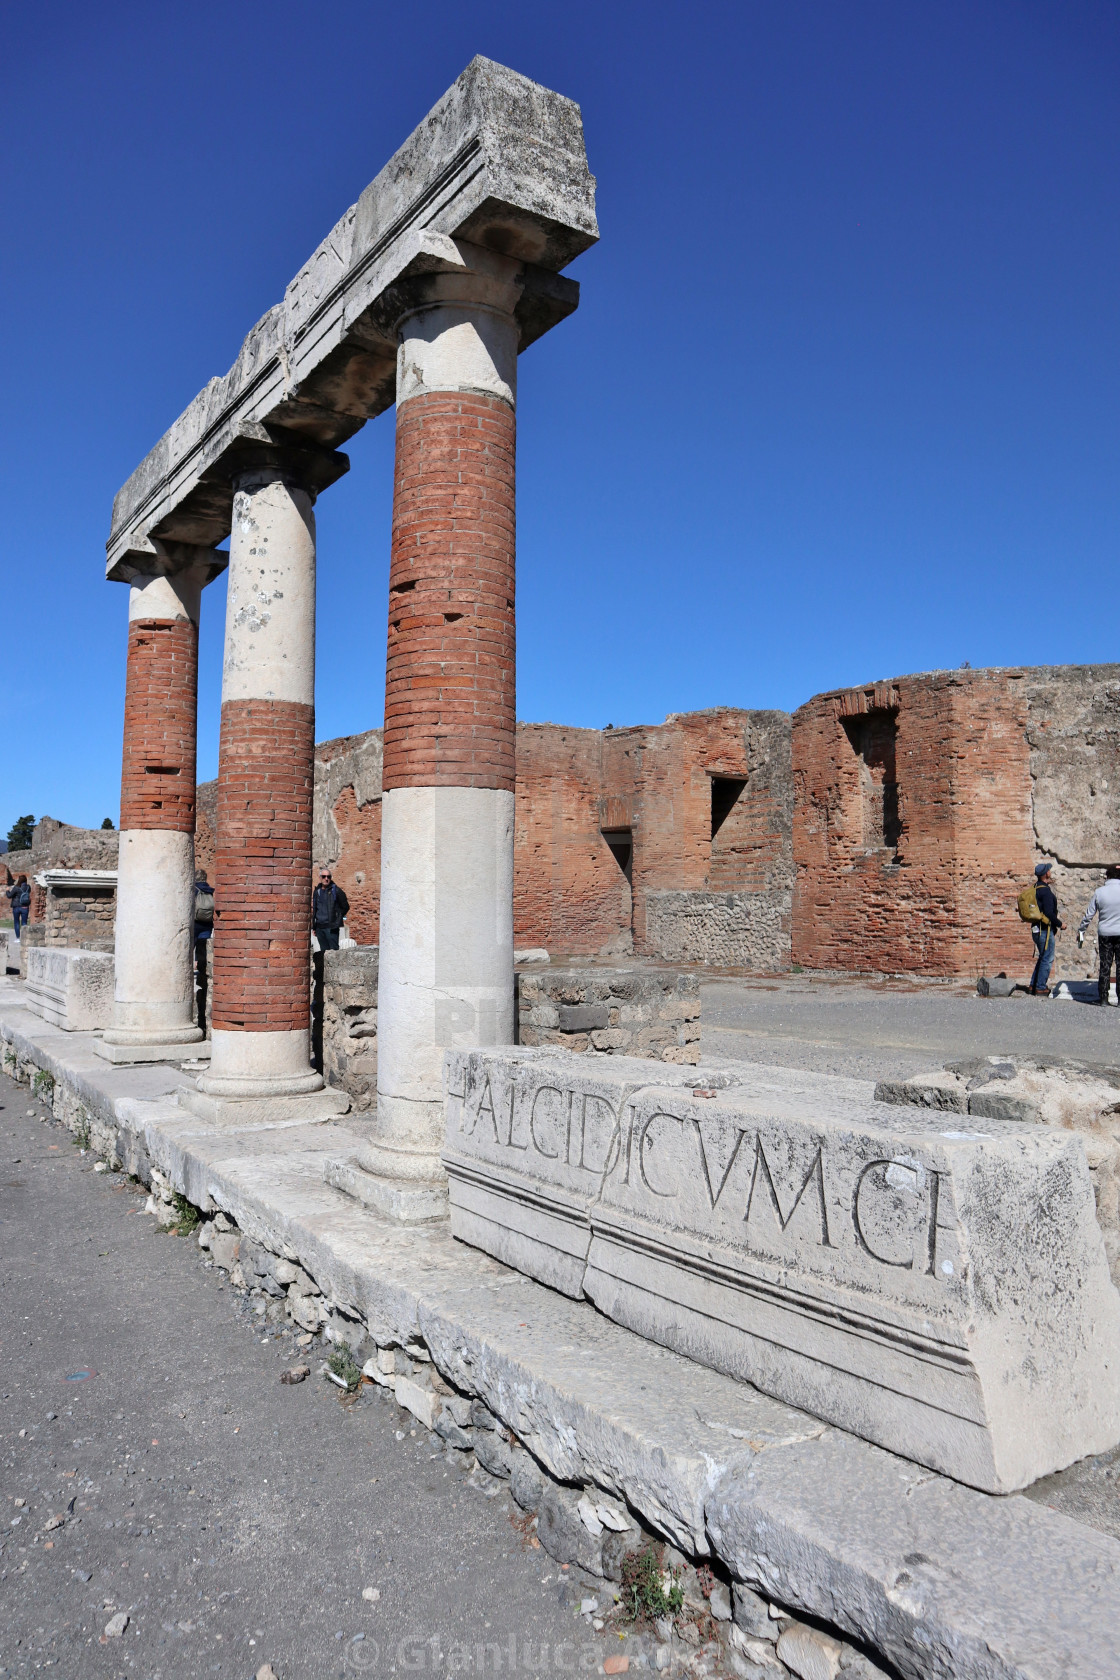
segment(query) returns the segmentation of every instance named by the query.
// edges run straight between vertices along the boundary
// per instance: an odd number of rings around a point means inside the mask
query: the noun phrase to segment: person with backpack
[[[1048,980],[1053,959],[1056,934],[1063,927],[1059,914],[1058,903],[1050,880],[1051,864],[1044,862],[1035,866],[1035,883],[1023,889],[1018,898],[1018,910],[1021,919],[1031,924],[1032,937],[1036,952],[1036,961],[1028,990],[1031,995],[1049,996]]]
[[[26,874],[20,873],[6,892],[11,905],[15,938],[19,941],[21,927],[26,925],[29,917],[30,895],[30,888]]]
[[[199,1026],[206,1030],[206,1010],[209,979],[208,947],[206,942],[212,940],[215,908],[214,890],[208,881],[205,870],[198,870],[194,885],[194,929],[195,993]]]
[[[334,883],[330,870],[325,867],[320,871],[319,884],[314,890],[312,905],[312,930],[318,942],[320,951],[338,950],[341,930],[349,910],[348,899],[343,890]]]
[[[1115,962],[1118,989],[1120,986],[1120,866],[1111,865],[1106,868],[1105,882],[1096,889],[1080,922],[1077,938],[1079,947],[1083,945],[1085,932],[1094,916],[1098,916],[1098,941],[1099,961],[1097,1005],[1104,1006],[1108,1003],[1111,973]]]

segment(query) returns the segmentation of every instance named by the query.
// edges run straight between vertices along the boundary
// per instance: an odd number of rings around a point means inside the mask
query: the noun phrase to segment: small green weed
[[[623,1556],[621,1600],[624,1612],[631,1621],[651,1621],[668,1615],[677,1616],[683,1607],[683,1591],[676,1576],[669,1571],[670,1586],[666,1589],[662,1547],[650,1541],[639,1550]]]
[[[87,1150],[90,1146],[91,1136],[89,1115],[83,1110],[79,1115],[74,1131],[75,1142],[81,1150]]]
[[[328,1359],[328,1369],[337,1377],[345,1382],[348,1392],[353,1393],[359,1388],[362,1376],[361,1369],[355,1361],[350,1346],[345,1343],[338,1343]]]
[[[177,1192],[173,1194],[172,1201],[176,1216],[175,1226],[171,1227],[179,1236],[189,1236],[195,1233],[201,1221],[200,1210],[184,1196]]]
[[[34,1096],[41,1101],[45,1102],[50,1100],[53,1095],[55,1081],[53,1076],[49,1071],[41,1070],[34,1075],[31,1083]]]

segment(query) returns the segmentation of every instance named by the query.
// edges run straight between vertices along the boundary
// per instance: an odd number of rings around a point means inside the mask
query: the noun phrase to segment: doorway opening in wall
[[[863,827],[863,845],[869,849],[887,849],[896,855],[901,833],[901,825],[896,767],[897,710],[876,707],[863,714],[843,719],[843,726],[859,766]]]
[[[712,776],[711,781],[711,839],[714,840],[747,785],[747,779],[718,776]]]
[[[603,837],[611,852],[628,882],[632,884],[632,868],[633,852],[632,831],[628,828],[624,829],[601,830]]]

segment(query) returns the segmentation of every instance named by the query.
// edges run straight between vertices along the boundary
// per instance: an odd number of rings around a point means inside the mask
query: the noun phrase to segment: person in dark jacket
[[[26,874],[21,873],[7,890],[7,895],[11,904],[15,937],[19,941],[21,926],[26,926],[29,916],[30,888]]]
[[[340,932],[349,910],[348,899],[343,890],[334,883],[330,870],[325,868],[320,871],[319,884],[314,890],[312,905],[312,929],[322,951],[339,949]]]
[[[1035,946],[1037,957],[1029,988],[1031,995],[1049,996],[1048,980],[1054,954],[1056,933],[1062,928],[1058,904],[1051,880],[1051,864],[1041,863],[1035,867],[1036,885],[1036,901],[1045,922],[1032,924],[1032,936]]]

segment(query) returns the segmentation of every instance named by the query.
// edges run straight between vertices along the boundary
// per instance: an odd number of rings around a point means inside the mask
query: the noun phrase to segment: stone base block
[[[345,1093],[327,1088],[301,1095],[251,1098],[214,1096],[191,1087],[180,1086],[176,1094],[179,1105],[203,1120],[232,1129],[246,1129],[260,1126],[313,1124],[334,1120],[350,1112],[350,1099]]]
[[[452,1234],[553,1287],[590,1298],[606,1318],[875,1443],[987,1492],[1006,1493],[1120,1442],[1120,1297],[1110,1281],[1085,1149],[1071,1133],[1001,1118],[897,1108],[822,1087],[788,1070],[728,1064],[682,1081],[681,1070],[621,1056],[588,1065],[540,1050],[449,1051],[445,1063]]]
[[[113,955],[73,948],[36,946],[27,951],[27,1008],[49,1023],[66,1031],[101,1031],[108,1027],[112,1018],[114,987],[114,960]]]
[[[182,1064],[185,1060],[198,1061],[209,1061],[210,1046],[208,1041],[199,1040],[176,1043],[139,1044],[131,1045],[114,1043],[102,1038],[92,1046],[96,1054],[116,1065],[127,1065],[165,1062]]]
[[[365,1171],[354,1161],[329,1161],[324,1168],[325,1182],[356,1200],[371,1211],[400,1224],[416,1224],[448,1218],[449,1210],[447,1183],[425,1183],[382,1178]]]

